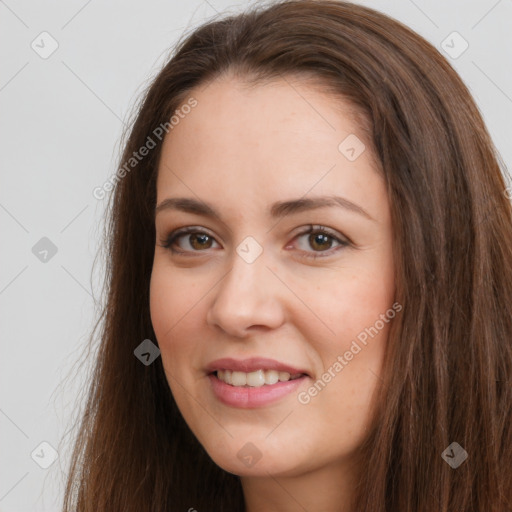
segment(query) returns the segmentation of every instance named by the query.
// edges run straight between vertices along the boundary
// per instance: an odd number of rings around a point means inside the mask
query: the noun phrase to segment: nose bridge
[[[267,255],[262,246],[252,237],[246,237],[236,248],[232,255],[231,262],[231,268],[220,281],[215,289],[215,296],[208,312],[208,321],[211,325],[215,324],[231,334],[242,337],[247,329],[254,326],[277,328],[283,320],[282,305],[277,295],[276,278],[267,266],[269,263]]]

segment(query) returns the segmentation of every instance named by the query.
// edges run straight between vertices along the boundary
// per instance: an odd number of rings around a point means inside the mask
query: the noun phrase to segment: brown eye
[[[172,252],[177,253],[196,253],[211,248],[215,240],[210,234],[193,227],[188,227],[172,232],[162,244],[163,247],[168,249]],[[176,250],[175,246],[179,246]]]
[[[309,235],[308,240],[311,247],[317,250],[321,251],[325,250],[330,249],[333,241],[332,237],[323,233],[315,233]]]
[[[305,231],[297,236],[299,240],[307,235],[306,243],[302,244],[298,243],[299,247],[304,254],[302,255],[307,258],[315,258],[331,256],[332,255],[345,247],[350,245],[349,241],[342,238],[339,235],[332,233],[326,228],[322,226],[313,226],[311,225],[307,231]],[[338,244],[333,249],[333,243]]]
[[[209,235],[202,233],[198,233],[196,234],[192,234],[188,235],[188,240],[190,244],[194,249],[198,249],[200,250],[206,248],[210,248],[211,246],[212,239]]]

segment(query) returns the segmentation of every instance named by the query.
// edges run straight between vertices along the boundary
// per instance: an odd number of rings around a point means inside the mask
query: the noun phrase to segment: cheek
[[[313,342],[315,351],[320,356],[323,373],[316,376],[318,384],[309,388],[303,399],[309,403],[310,411],[331,411],[333,423],[354,433],[364,431],[373,394],[380,382],[379,378],[391,323],[397,313],[393,307],[394,293],[394,281],[392,268],[385,265],[368,265],[346,274],[337,282],[318,282],[314,289],[314,294],[309,294],[311,308],[323,322],[304,320],[301,328]],[[319,327],[325,334],[319,337]]]
[[[150,315],[153,327],[160,344],[164,341],[164,333],[167,333],[173,327],[174,319],[171,312],[176,311],[177,296],[173,292],[171,287],[167,286],[165,276],[159,269],[154,267],[152,272],[150,284]]]
[[[303,329],[312,335],[314,329],[325,340],[329,340],[327,344],[328,352],[347,350],[351,340],[355,338],[361,333],[378,323],[379,330],[385,330],[380,320],[392,306],[394,298],[394,280],[391,272],[386,272],[382,269],[361,268],[345,273],[336,279],[316,279],[316,286],[312,288],[309,280],[302,283],[302,287],[296,288],[303,301],[314,314],[306,314],[301,324]]]
[[[378,323],[379,331],[386,331],[387,322],[382,326],[382,317],[392,306],[394,299],[395,291],[394,270],[391,246],[386,246],[374,252],[360,265],[351,271],[350,278],[345,281],[345,290],[337,290],[337,301],[342,305],[343,313],[349,330],[342,330],[353,337]]]
[[[184,367],[180,363],[194,348],[191,337],[186,335],[186,329],[193,325],[198,326],[197,314],[200,308],[200,294],[194,283],[189,280],[180,280],[178,275],[162,266],[154,265],[150,285],[150,314],[152,323],[158,342],[162,359],[165,369],[177,372]]]
[[[181,273],[169,267],[159,259],[156,259],[154,264],[150,282],[150,312],[152,323],[156,333],[164,334],[162,341],[178,329],[184,319],[195,315],[199,304],[205,293],[197,284],[197,280],[185,273]]]

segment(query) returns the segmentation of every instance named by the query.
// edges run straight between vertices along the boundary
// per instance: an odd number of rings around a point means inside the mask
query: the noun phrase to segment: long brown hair
[[[285,0],[205,23],[180,42],[143,97],[125,144],[121,164],[128,161],[160,125],[165,125],[194,88],[232,71],[252,85],[288,75],[315,77],[325,90],[345,98],[365,115],[373,149],[387,184],[392,215],[396,272],[396,300],[404,307],[390,329],[382,376],[376,395],[372,426],[360,451],[361,469],[352,507],[358,512],[502,512],[512,510],[512,212],[504,178],[506,171],[469,91],[445,58],[429,43],[402,24],[372,9],[334,0]],[[149,315],[149,287],[155,244],[154,212],[156,176],[163,138],[152,137],[157,146],[116,181],[104,234],[107,251],[106,291],[97,359],[73,454],[64,501],[65,512],[166,511],[244,511],[244,500],[239,477],[221,470],[210,458],[184,422],[170,391],[160,358],[146,367],[134,355],[134,350],[145,338],[157,343]],[[456,441],[467,452],[468,458],[454,470],[441,455]]]

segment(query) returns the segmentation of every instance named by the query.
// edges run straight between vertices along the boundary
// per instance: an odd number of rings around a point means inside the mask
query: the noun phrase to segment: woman
[[[71,467],[65,499],[65,511],[289,511],[512,511],[512,266],[512,210],[497,153],[468,90],[446,60],[424,39],[382,13],[341,1],[285,1],[203,25],[186,38],[150,86],[131,129],[116,180],[108,227],[108,294],[98,360]]]

